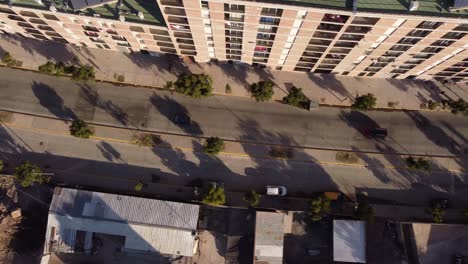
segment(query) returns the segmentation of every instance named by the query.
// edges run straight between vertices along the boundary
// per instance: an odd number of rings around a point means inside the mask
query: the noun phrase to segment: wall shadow
[[[52,88],[48,85],[44,83],[33,81],[32,86],[31,86],[34,94],[39,101],[40,105],[46,108],[49,112],[53,114],[60,119],[73,120],[77,119],[76,114],[72,110],[72,109],[64,105],[64,102],[61,96]]]

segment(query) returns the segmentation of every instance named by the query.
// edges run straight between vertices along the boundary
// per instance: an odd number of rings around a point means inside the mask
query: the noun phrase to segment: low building
[[[407,243],[414,243],[413,247],[415,252],[413,252],[418,263],[423,264],[450,263],[456,263],[455,260],[457,255],[463,259],[468,257],[468,226],[464,225],[436,224],[424,223],[416,223],[412,224],[406,224],[411,226],[412,235],[406,238]]]
[[[346,220],[333,220],[333,258],[335,262],[365,263],[366,263],[366,225],[364,221]]]
[[[189,204],[105,193],[65,188],[56,188],[50,207],[46,234],[45,253],[73,253],[77,252],[86,253],[93,252],[95,238],[97,234],[113,236],[122,242],[119,250],[125,251],[155,253],[162,255],[192,256],[197,247],[198,240],[196,231],[199,213],[199,205]]]
[[[255,233],[254,252],[254,264],[279,264],[283,263],[284,226],[285,215],[277,212],[267,212],[257,211],[256,214]]]

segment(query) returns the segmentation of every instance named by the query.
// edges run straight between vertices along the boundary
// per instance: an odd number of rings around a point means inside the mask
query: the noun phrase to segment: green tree
[[[257,102],[262,102],[270,100],[274,94],[273,85],[275,84],[270,80],[266,81],[261,81],[257,83],[252,84],[251,87],[251,91],[252,97],[254,97]]]
[[[221,205],[225,204],[226,199],[225,196],[224,188],[220,187],[211,187],[206,195],[202,200],[202,203],[204,203],[212,205]]]
[[[211,77],[205,74],[192,74],[188,75],[182,75],[178,77],[177,81],[173,84],[176,92],[185,95],[196,98],[202,98],[206,97],[211,96],[213,91],[212,82],[213,82]]]
[[[85,65],[78,67],[73,67],[71,71],[72,77],[75,80],[86,81],[95,79],[95,75],[94,68],[93,66]]]
[[[466,210],[464,210],[463,214],[465,222],[467,222],[468,224],[468,209]]]
[[[290,105],[307,109],[310,108],[310,101],[303,93],[301,88],[299,88],[293,87],[287,96],[283,97],[283,102]]]
[[[203,151],[206,153],[211,155],[215,155],[222,151],[224,149],[225,145],[223,140],[217,137],[211,137],[207,139],[206,138],[205,146],[204,144]]]
[[[36,165],[30,162],[24,162],[17,167],[15,168],[14,175],[15,179],[17,179],[23,187],[28,187],[32,185],[34,183],[40,183],[40,184],[49,182],[50,180],[50,176],[45,176],[42,172],[40,168]]]
[[[421,157],[417,158],[411,156],[406,158],[406,164],[409,169],[422,171],[429,172],[431,171],[431,166],[429,160]]]
[[[373,94],[369,93],[367,94],[356,97],[355,101],[352,105],[351,107],[356,110],[366,111],[371,110],[376,106],[377,99]]]
[[[5,165],[4,164],[3,160],[0,160],[0,173],[2,171]]]
[[[311,216],[312,221],[319,221],[324,217],[330,213],[331,209],[331,200],[327,198],[323,193],[322,195],[318,196],[310,201],[309,211],[309,215]]]
[[[85,121],[78,119],[77,119],[73,121],[69,128],[70,130],[70,134],[76,137],[83,138],[88,138],[94,134],[94,133],[87,123]]]
[[[246,193],[243,197],[243,200],[247,202],[250,206],[254,207],[258,205],[260,201],[261,195],[255,192],[255,190],[250,190],[250,191]]]
[[[367,200],[362,200],[364,201],[359,202],[358,207],[356,211],[356,216],[361,220],[366,221],[373,222],[374,218],[375,211],[373,207],[371,206]]]

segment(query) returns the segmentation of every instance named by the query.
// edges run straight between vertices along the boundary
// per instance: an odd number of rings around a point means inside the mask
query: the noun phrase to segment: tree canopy
[[[213,82],[211,77],[205,74],[192,74],[188,75],[181,75],[174,84],[175,91],[181,94],[196,98],[202,98],[206,97],[211,96],[213,91],[212,82]]]
[[[220,187],[211,187],[206,195],[202,200],[202,203],[204,203],[212,205],[221,205],[225,204],[226,200],[225,195],[224,188]]]
[[[206,140],[206,141],[203,149],[205,153],[212,155],[216,155],[217,154],[224,149],[225,145],[223,140],[217,137],[211,137],[207,139]]]
[[[356,110],[366,111],[374,109],[376,105],[377,99],[373,94],[369,93],[367,94],[356,97],[355,101],[352,105],[351,107]]]
[[[273,85],[275,84],[271,81],[270,80],[266,81],[261,81],[257,83],[252,84],[251,87],[251,92],[253,99],[254,97],[257,102],[262,102],[270,100],[274,94]]]
[[[331,200],[326,197],[326,196],[322,194],[322,195],[318,196],[310,201],[309,212],[310,217],[311,215],[312,221],[319,221],[324,217],[330,213],[331,209]]]
[[[77,119],[73,121],[69,128],[70,130],[70,134],[76,137],[83,138],[88,138],[94,134],[94,133],[86,122],[82,120],[78,119]]]
[[[34,183],[40,183],[40,184],[49,182],[50,180],[50,176],[44,176],[39,166],[38,166],[28,161],[21,164],[15,168],[14,175],[15,179],[17,179],[23,187],[28,187],[32,185]]]

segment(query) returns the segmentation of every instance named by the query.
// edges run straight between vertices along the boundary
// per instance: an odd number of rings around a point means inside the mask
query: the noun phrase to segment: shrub
[[[40,168],[36,165],[30,162],[25,162],[15,168],[14,175],[15,179],[17,179],[23,187],[28,187],[35,183],[40,183],[40,184],[49,182],[50,180],[50,176],[45,176],[42,172]]]
[[[375,108],[377,100],[375,96],[373,94],[369,93],[367,94],[356,97],[355,101],[352,105],[351,107],[356,110],[366,111],[371,110],[374,108]]]
[[[274,94],[273,85],[275,84],[271,81],[269,80],[267,81],[261,81],[257,83],[252,84],[251,87],[251,91],[252,97],[254,97],[257,102],[262,102],[270,100]]]
[[[468,210],[464,210],[463,215],[465,222],[467,222],[468,224]]]
[[[428,159],[422,158],[423,157],[416,158],[411,156],[407,158],[406,159],[406,164],[409,169],[417,170],[421,171],[425,171],[427,172],[431,171],[431,166]]]
[[[19,61],[13,58],[10,53],[6,52],[4,56],[3,55],[2,62],[4,63],[9,67],[21,67],[22,65],[22,61]]]
[[[247,202],[250,206],[254,207],[259,204],[261,196],[261,195],[255,192],[255,190],[250,190],[250,191],[246,193],[243,197],[243,200]]]
[[[225,93],[227,94],[231,94],[232,93],[232,89],[230,85],[228,84],[226,84],[225,89]]]
[[[435,206],[430,209],[430,213],[432,216],[434,222],[437,223],[442,223],[443,221],[443,217],[445,213],[444,209],[443,208],[439,206]]]
[[[136,133],[138,134],[133,134],[132,137],[131,142],[139,146],[151,147],[155,145],[157,145],[161,143],[161,137],[158,135],[156,135],[148,133]]]
[[[287,96],[283,97],[282,101],[287,104],[306,109],[310,109],[310,100],[302,93],[302,89],[300,88],[293,87]]]
[[[430,99],[427,103],[427,108],[431,110],[436,110],[440,105],[440,104],[431,100]]]
[[[134,187],[135,192],[136,191],[140,191],[142,190],[144,186],[143,182],[139,181]]]
[[[84,66],[77,67],[73,67],[71,73],[74,80],[86,81],[95,79],[95,75],[94,68],[93,66],[86,65],[82,65]]]
[[[83,138],[88,138],[94,134],[90,127],[89,126],[85,121],[78,119],[76,120],[74,120],[70,126],[70,134],[76,137]]]
[[[370,203],[366,200],[359,202],[356,212],[356,216],[361,220],[366,221],[373,222],[375,213],[374,208],[369,204]]]
[[[224,149],[225,145],[223,140],[217,137],[211,137],[207,139],[206,138],[205,146],[204,144],[203,151],[206,153],[211,155],[215,155],[217,154]]]
[[[206,195],[202,200],[202,203],[204,203],[212,205],[221,205],[225,204],[225,197],[224,188],[220,187],[211,187]]]
[[[356,153],[350,152],[345,152],[339,151],[341,152],[337,152],[336,156],[336,160],[340,162],[354,164],[358,163],[359,159]]]
[[[66,66],[63,62],[55,63],[51,61],[49,61],[44,64],[39,66],[38,68],[39,72],[49,74],[53,74],[59,76],[66,74],[71,74],[75,68],[74,66]]]
[[[309,211],[309,215],[311,216],[312,221],[318,221],[322,220],[322,218],[329,214],[331,210],[331,200],[326,197],[327,196],[323,195],[323,194],[315,198],[310,201]]]
[[[452,113],[455,114],[462,113],[460,114],[468,115],[468,102],[467,102],[462,99],[459,99],[455,101],[454,100],[450,100],[448,101],[448,105],[450,108]]]
[[[4,164],[3,160],[0,160],[0,173],[2,171],[5,165]]]
[[[212,95],[213,88],[212,85],[212,81],[211,77],[205,74],[192,74],[188,75],[181,75],[174,84],[175,91],[181,94],[196,98],[202,98],[207,97]]]
[[[166,82],[165,86],[163,88],[167,90],[170,90],[173,86],[173,82],[171,81],[167,81],[169,82]]]

